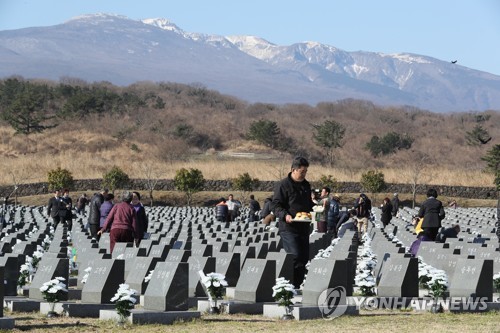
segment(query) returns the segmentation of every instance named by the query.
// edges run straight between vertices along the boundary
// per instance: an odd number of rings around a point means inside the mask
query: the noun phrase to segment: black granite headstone
[[[81,299],[82,303],[107,304],[111,303],[111,298],[113,298],[119,287],[124,281],[124,261],[117,259],[102,259],[95,261],[87,281],[83,286]]]
[[[318,299],[321,293],[325,290],[330,288],[334,288],[339,286],[344,287],[347,291],[348,277],[348,271],[347,262],[344,260],[336,260],[312,259],[310,264],[306,279],[304,283],[302,303],[310,305],[317,305]]]
[[[237,284],[235,290],[234,299],[238,301],[255,302],[270,302],[274,301],[272,294],[273,292],[272,287],[274,286],[276,279],[276,263],[274,260],[258,259],[247,259],[245,265],[242,270]]]
[[[184,311],[188,309],[188,296],[189,272],[188,263],[176,262],[158,262],[156,266],[152,277],[148,284],[144,297],[144,309],[148,310],[165,311]]]
[[[387,259],[381,270],[381,277],[377,289],[377,295],[384,297],[418,297],[418,258],[412,258],[400,257],[393,255]]]

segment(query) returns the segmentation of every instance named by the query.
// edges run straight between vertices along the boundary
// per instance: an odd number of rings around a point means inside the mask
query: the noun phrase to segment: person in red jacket
[[[139,241],[140,238],[137,232],[137,214],[131,203],[133,195],[132,192],[124,191],[122,195],[122,202],[114,205],[109,214],[102,229],[97,233],[100,235],[104,232],[110,230],[110,250],[112,254],[116,242],[130,242]]]

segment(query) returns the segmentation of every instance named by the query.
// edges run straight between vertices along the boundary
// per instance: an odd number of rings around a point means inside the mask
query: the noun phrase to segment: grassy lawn
[[[113,321],[101,321],[94,318],[74,318],[62,317],[49,319],[38,313],[13,313],[5,312],[3,316],[15,318],[15,329],[8,332],[28,331],[33,332],[117,332],[125,330],[129,332],[191,332],[204,333],[247,332],[334,332],[431,332],[500,332],[500,312],[492,312],[481,314],[454,314],[450,313],[438,314],[383,310],[377,311],[367,311],[363,310],[359,316],[344,316],[331,320],[322,319],[299,321],[283,321],[256,315],[207,315],[203,314],[201,319],[188,322],[179,322],[172,325],[128,325],[123,328],[117,327]]]

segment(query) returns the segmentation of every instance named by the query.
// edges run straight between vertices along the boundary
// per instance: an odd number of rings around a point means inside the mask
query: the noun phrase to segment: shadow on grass
[[[215,317],[205,317],[201,320],[208,322],[254,322],[252,323],[259,322],[274,322],[276,321],[272,319],[254,318],[242,318],[238,317],[232,318],[220,318],[213,316]]]
[[[52,329],[75,328],[77,327],[83,329],[90,328],[94,329],[98,329],[99,327],[98,326],[81,323],[78,322],[74,323],[62,323],[58,324],[56,323],[52,324],[47,321],[41,322],[43,323],[29,324],[23,325],[22,323],[20,326],[16,317],[16,323],[15,328],[22,331],[29,331],[37,329]]]

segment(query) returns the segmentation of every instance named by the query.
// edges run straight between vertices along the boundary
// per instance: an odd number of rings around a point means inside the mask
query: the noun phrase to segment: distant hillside
[[[141,168],[151,162],[162,165],[164,169],[159,177],[172,178],[176,168],[168,166],[178,162],[186,168],[192,162],[210,157],[213,161],[240,158],[263,159],[271,171],[258,176],[261,180],[275,179],[288,169],[291,156],[299,154],[308,157],[314,165],[329,166],[326,150],[314,140],[315,126],[334,120],[346,129],[340,148],[334,149],[333,167],[347,175],[344,180],[352,180],[357,173],[370,169],[395,169],[396,175],[391,182],[398,182],[397,172],[418,165],[430,172],[431,178],[446,177],[446,170],[455,170],[454,177],[469,177],[466,173],[484,170],[485,162],[480,159],[487,151],[500,142],[500,112],[438,114],[408,107],[385,107],[361,100],[344,100],[333,103],[321,103],[314,107],[304,104],[281,105],[258,103],[251,104],[198,85],[191,86],[172,83],[155,84],[144,82],[125,87],[114,86],[108,83],[89,84],[76,80],[67,79],[63,82],[31,82],[18,79],[0,80],[0,112],[3,118],[0,129],[0,149],[4,183],[12,181],[11,176],[46,180],[46,172],[61,164],[74,172],[76,178],[99,178],[105,170],[115,164],[130,170],[132,178],[140,178]],[[42,111],[37,111],[37,116],[47,118],[43,123],[47,125],[58,125],[27,136],[22,134],[15,135],[7,116],[14,109],[26,104],[26,99],[37,95],[33,91],[43,91]],[[276,124],[283,143],[274,148],[248,138],[250,126],[263,120]],[[376,156],[366,146],[376,138],[382,139],[390,134],[413,139],[410,146]],[[214,179],[223,179],[245,172],[256,175],[255,164],[243,164],[237,170],[214,170]],[[467,137],[477,126],[482,129],[492,138],[485,144],[468,145]],[[27,91],[23,94],[7,88],[12,85]],[[489,181],[479,186],[490,186]]]

